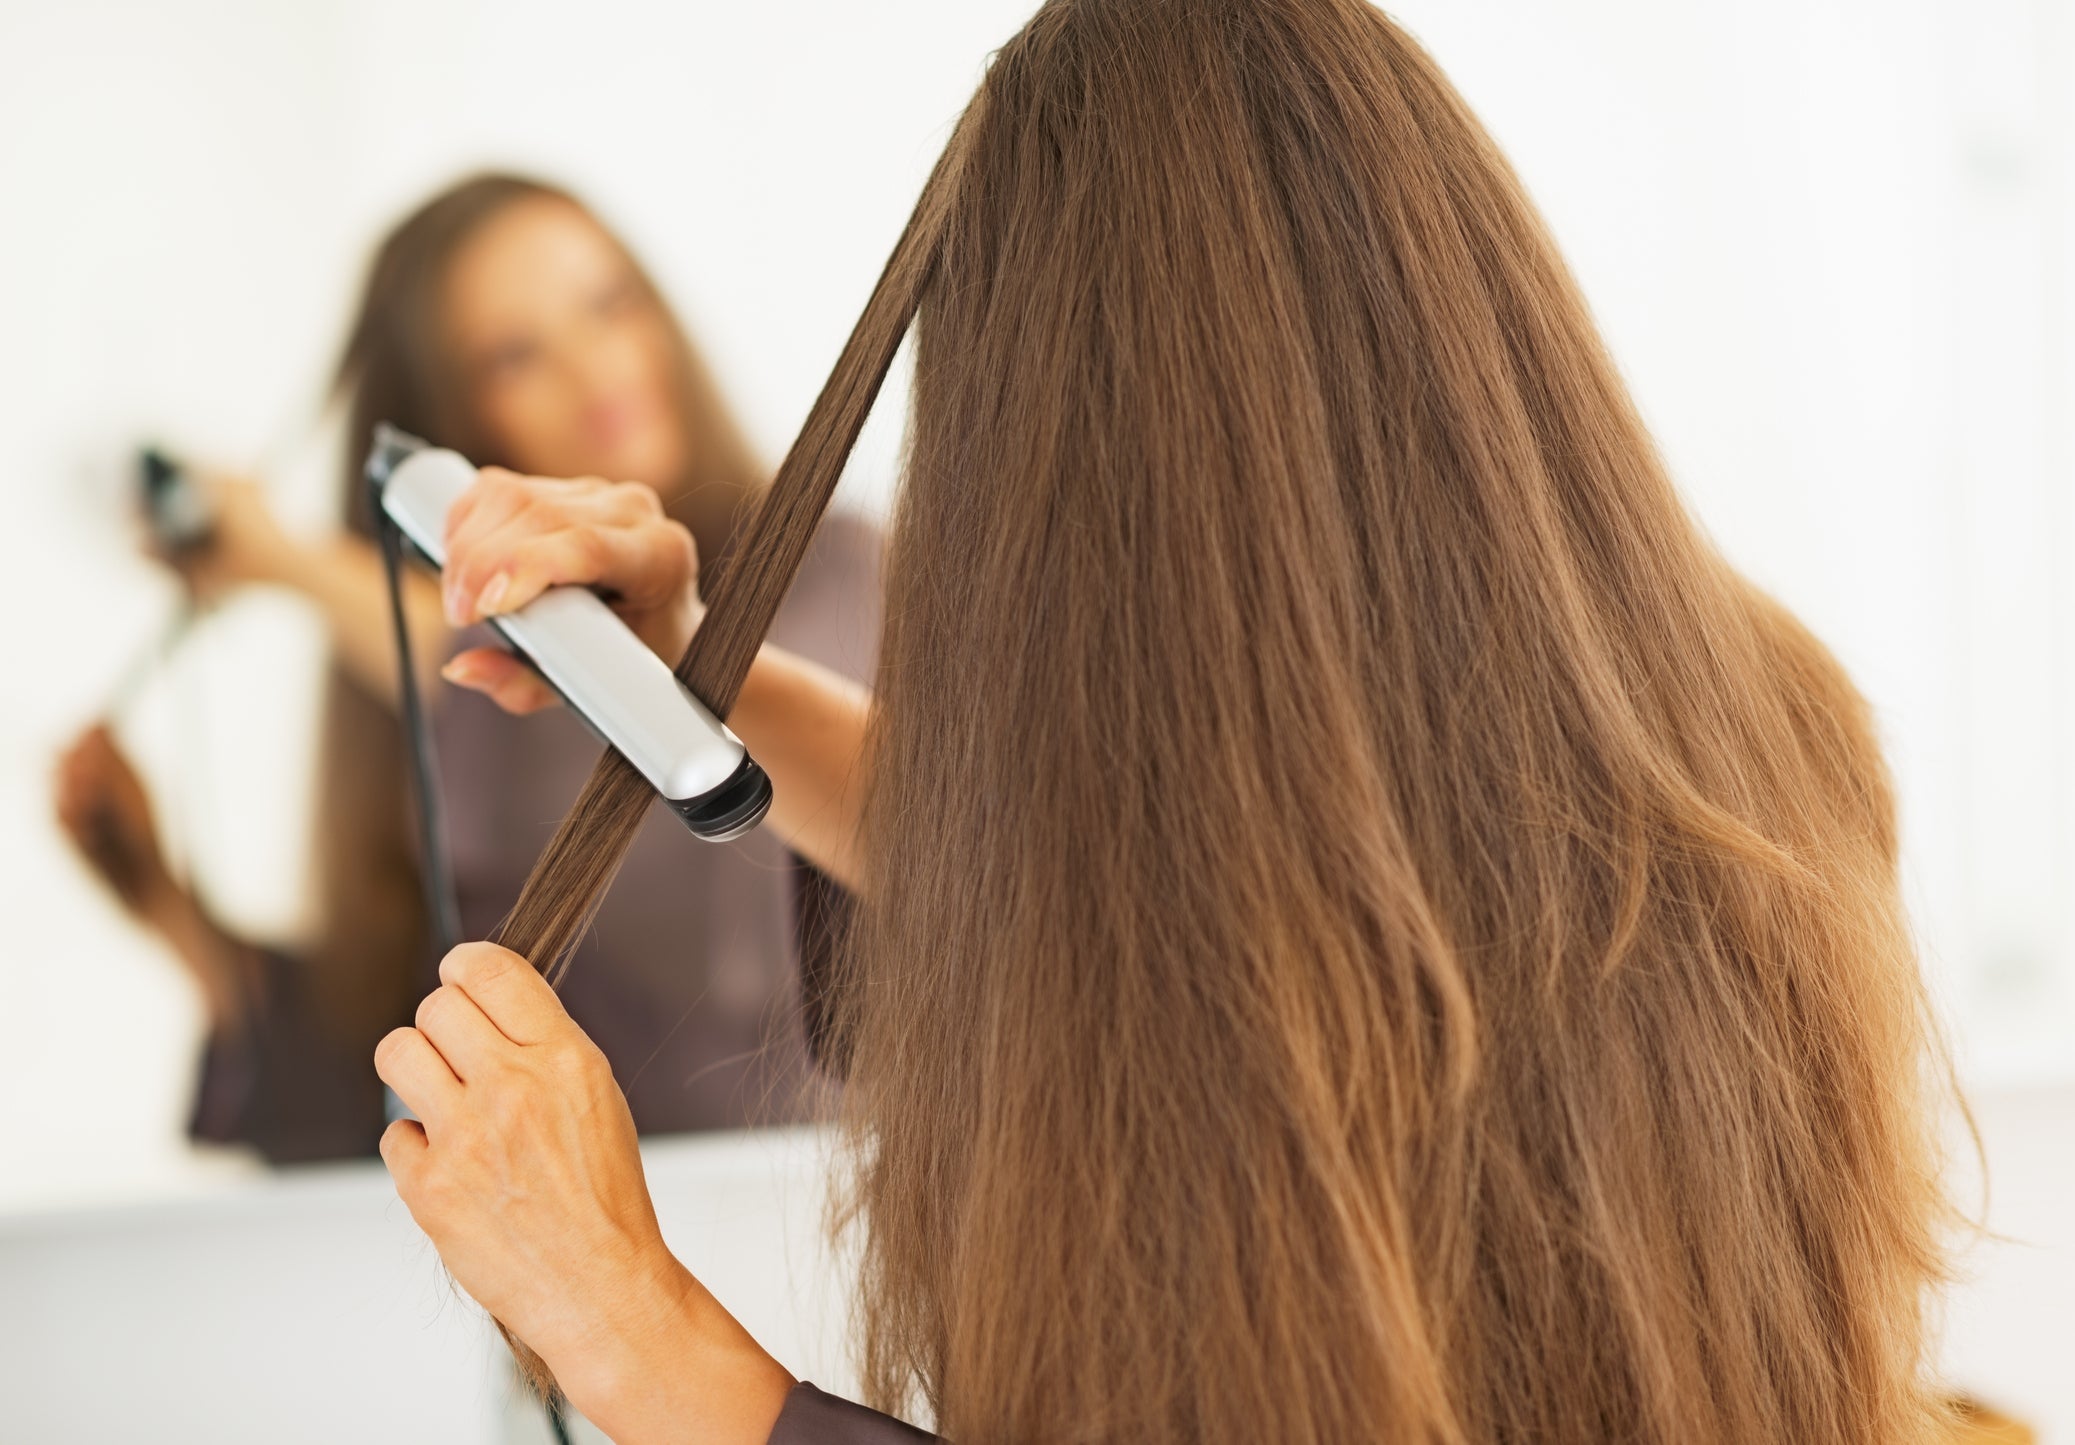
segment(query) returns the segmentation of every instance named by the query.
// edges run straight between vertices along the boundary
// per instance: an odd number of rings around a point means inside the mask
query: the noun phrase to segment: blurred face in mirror
[[[443,332],[463,372],[474,419],[503,459],[519,470],[545,476],[594,476],[643,482],[669,493],[678,482],[688,447],[675,397],[677,363],[670,322],[619,246],[584,212],[560,200],[541,198],[516,202],[485,222],[454,256],[443,289]]]

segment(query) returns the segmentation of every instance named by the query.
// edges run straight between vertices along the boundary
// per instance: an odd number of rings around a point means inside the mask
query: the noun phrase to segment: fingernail
[[[483,587],[476,600],[476,616],[486,616],[494,614],[509,589],[509,575],[501,572],[492,577]]]
[[[451,660],[440,669],[440,677],[451,683],[465,686],[476,680],[479,674],[477,668],[472,659],[462,655]]]

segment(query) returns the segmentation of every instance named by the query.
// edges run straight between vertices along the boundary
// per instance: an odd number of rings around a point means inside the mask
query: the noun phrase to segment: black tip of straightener
[[[665,800],[697,837],[710,842],[725,842],[743,835],[758,825],[767,814],[772,800],[772,784],[763,769],[746,752],[734,772],[717,787],[693,799]]]
[[[377,422],[364,468],[365,479],[377,489],[383,487],[398,466],[410,456],[427,448],[429,443],[385,422]]]
[[[147,499],[154,498],[176,484],[181,474],[181,467],[172,457],[157,447],[148,445],[140,448],[137,454],[140,484]]]

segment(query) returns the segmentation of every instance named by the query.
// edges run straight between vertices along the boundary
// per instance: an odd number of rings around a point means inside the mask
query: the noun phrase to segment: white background
[[[675,296],[768,455],[776,460],[823,377],[987,53],[1027,15],[1031,0],[503,3],[480,0],[0,0],[0,918],[0,1208],[51,1208],[199,1190],[237,1161],[199,1156],[181,1140],[199,1011],[165,955],[114,912],[48,824],[48,764],[172,615],[173,590],[134,556],[118,503],[124,449],[145,435],[266,476],[284,510],[317,526],[332,508],[333,446],[317,422],[324,381],[369,244],[404,207],[473,165],[519,165],[573,183],[629,235]],[[1693,506],[1734,559],[1796,607],[1839,652],[1878,707],[1904,800],[1911,885],[1939,998],[1978,1096],[2038,1099],[2075,1076],[2075,440],[2070,205],[2075,196],[2075,0],[1415,0],[1394,11],[1426,41],[1506,147],[1549,217]],[[128,731],[203,887],[227,915],[260,934],[291,935],[303,916],[317,632],[285,599],[252,598],[221,615],[131,713]],[[853,503],[884,506],[897,438],[891,397],[852,472]]]

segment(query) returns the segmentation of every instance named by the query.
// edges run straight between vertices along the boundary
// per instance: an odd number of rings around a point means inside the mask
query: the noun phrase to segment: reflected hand
[[[198,476],[212,514],[212,531],[207,541],[191,551],[161,559],[175,568],[201,601],[212,602],[241,586],[266,583],[296,584],[300,544],[279,526],[261,486],[252,480],[221,475]]]
[[[458,628],[519,609],[553,585],[594,586],[649,647],[674,665],[700,619],[696,548],[689,530],[666,515],[655,492],[641,484],[525,477],[499,468],[483,468],[475,485],[452,507],[447,518],[443,586],[447,620]],[[496,648],[478,648],[457,655],[442,672],[450,682],[485,693],[510,713],[528,713],[559,701],[551,688],[517,658]]]
[[[416,1026],[388,1034],[375,1052],[377,1071],[419,1118],[392,1123],[380,1145],[400,1195],[460,1285],[548,1364],[573,1403],[622,1445],[650,1438],[765,1441],[793,1382],[668,1252],[648,1196],[632,1118],[604,1057],[565,1012],[554,992],[524,958],[493,944],[458,946],[440,965],[441,986],[420,1005]]]
[[[179,891],[158,844],[149,797],[139,776],[117,747],[106,725],[97,725],[87,730],[61,755],[56,769],[55,798],[58,821],[78,850],[133,915],[155,922]]]

